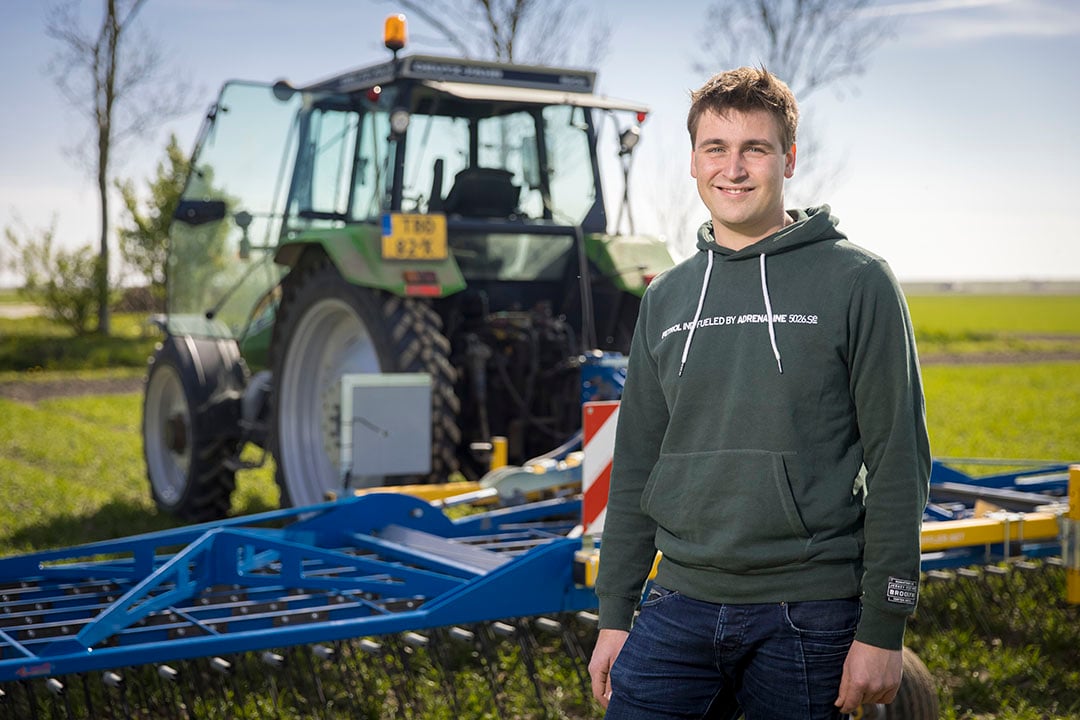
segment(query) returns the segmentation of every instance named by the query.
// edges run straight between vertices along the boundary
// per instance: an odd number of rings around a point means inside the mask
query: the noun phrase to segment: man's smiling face
[[[721,115],[709,110],[703,113],[698,123],[691,161],[691,174],[696,180],[699,193],[713,220],[715,238],[719,244],[738,250],[782,228],[788,219],[784,211],[783,182],[793,174],[795,163],[795,147],[784,148],[778,123],[770,113],[764,110],[742,111],[730,110]]]

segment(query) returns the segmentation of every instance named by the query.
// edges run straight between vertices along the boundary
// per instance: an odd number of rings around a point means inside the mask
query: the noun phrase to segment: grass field
[[[112,316],[112,334],[108,338],[92,334],[76,337],[67,329],[44,317],[8,318],[0,317],[0,373],[47,370],[78,370],[126,367],[143,368],[160,335],[157,329],[148,323],[146,314],[116,313]]]
[[[936,297],[910,298],[923,354],[1008,353],[1015,363],[927,364],[923,370],[932,447],[935,456],[1080,460],[1080,359],[1047,362],[1043,346],[1027,344],[1032,336],[1057,336],[1067,348],[1080,333],[1080,297]],[[51,398],[28,404],[0,398],[0,493],[6,502],[0,507],[0,556],[171,527],[174,520],[158,514],[150,499],[142,461],[140,433],[141,395],[136,392],[113,395]],[[1061,603],[1060,574],[1047,573],[1028,586],[1022,578],[999,588],[984,578],[969,586],[928,588],[909,638],[940,683],[944,718],[959,720],[1034,720],[1054,717],[1080,720],[1080,676],[1075,658],[1080,642],[1080,612]],[[277,494],[269,467],[241,473],[233,507],[240,514],[276,507]],[[45,320],[0,321],[0,356],[13,338],[64,338]],[[0,383],[70,381],[74,373],[41,370],[0,373]],[[126,342],[146,354],[138,318],[124,319]],[[141,362],[127,368],[83,371],[81,377],[141,375]]]

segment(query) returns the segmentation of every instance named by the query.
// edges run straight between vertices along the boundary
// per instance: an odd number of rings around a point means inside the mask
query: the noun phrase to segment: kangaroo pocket
[[[806,561],[810,538],[793,491],[794,454],[749,450],[722,451],[662,455],[652,472],[642,498],[642,508],[658,522],[657,546],[667,558],[684,565],[710,567],[733,572],[768,570]]]

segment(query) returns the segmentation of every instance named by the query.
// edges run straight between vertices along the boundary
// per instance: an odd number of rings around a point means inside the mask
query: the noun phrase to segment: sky
[[[888,18],[894,32],[870,55],[865,72],[836,90],[823,89],[805,103],[802,130],[818,137],[830,176],[806,187],[808,159],[801,158],[787,198],[802,205],[829,204],[851,240],[886,258],[901,281],[1080,280],[1080,236],[1070,215],[1079,195],[1080,141],[1075,130],[1080,112],[1080,0],[878,0],[874,11]],[[162,51],[170,73],[191,83],[194,110],[119,148],[112,173],[142,186],[153,173],[171,131],[190,150],[206,108],[227,79],[310,81],[388,59],[382,43],[383,18],[399,9],[389,0],[150,0],[138,17],[139,30]],[[692,67],[707,57],[706,0],[592,0],[590,13],[607,23],[608,49],[598,67],[598,93],[647,103],[651,108],[634,161],[630,188],[637,231],[664,236],[678,258],[690,251],[693,228],[707,217],[689,174],[689,144],[685,128],[689,92],[708,78]],[[72,160],[71,148],[87,136],[88,121],[67,105],[45,70],[58,45],[43,32],[49,1],[0,0],[0,69],[8,92],[0,111],[0,227],[34,231],[55,222],[57,242],[66,247],[97,244],[99,210],[94,177]],[[410,52],[451,54],[451,49],[417,18],[410,18]],[[658,208],[686,207],[683,224],[660,222]],[[82,0],[86,22],[96,22],[98,2]],[[0,285],[17,281],[10,273],[0,271]],[[586,44],[587,36],[560,40]],[[0,265],[9,256],[0,242]]]

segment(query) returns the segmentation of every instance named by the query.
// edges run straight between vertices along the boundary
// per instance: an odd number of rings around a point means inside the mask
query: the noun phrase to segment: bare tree
[[[889,18],[871,12],[875,0],[719,0],[708,7],[702,36],[704,50],[691,67],[704,76],[739,65],[763,65],[786,82],[802,104],[817,91],[827,87],[840,91],[865,71],[868,59],[875,48],[892,35]],[[835,179],[839,172],[835,164],[820,162],[821,142],[809,124],[804,123],[800,129],[799,152],[800,162],[814,156],[812,168],[811,173],[801,172],[804,185],[820,190],[822,185]]]
[[[863,73],[870,53],[890,35],[887,18],[866,12],[874,5],[873,0],[719,0],[708,7],[703,38],[709,51],[707,57],[694,63],[694,71],[710,73],[720,69],[748,63],[763,64],[786,82],[803,102],[817,90],[846,81]]]
[[[154,127],[185,111],[186,86],[165,74],[165,68],[158,46],[146,40],[134,41],[132,27],[146,0],[104,0],[104,11],[97,31],[84,28],[80,17],[78,0],[67,0],[52,8],[46,23],[46,34],[61,44],[49,67],[49,72],[64,98],[91,122],[90,139],[75,156],[91,169],[96,178],[101,210],[97,276],[98,332],[106,335],[110,333],[109,288],[109,212],[110,166],[114,150],[123,141],[144,134]]]
[[[573,63],[595,66],[606,53],[609,32],[606,23],[589,14],[578,0],[393,0],[394,4],[419,17],[443,36],[458,53],[467,58],[489,58],[501,61],[555,65]]]

